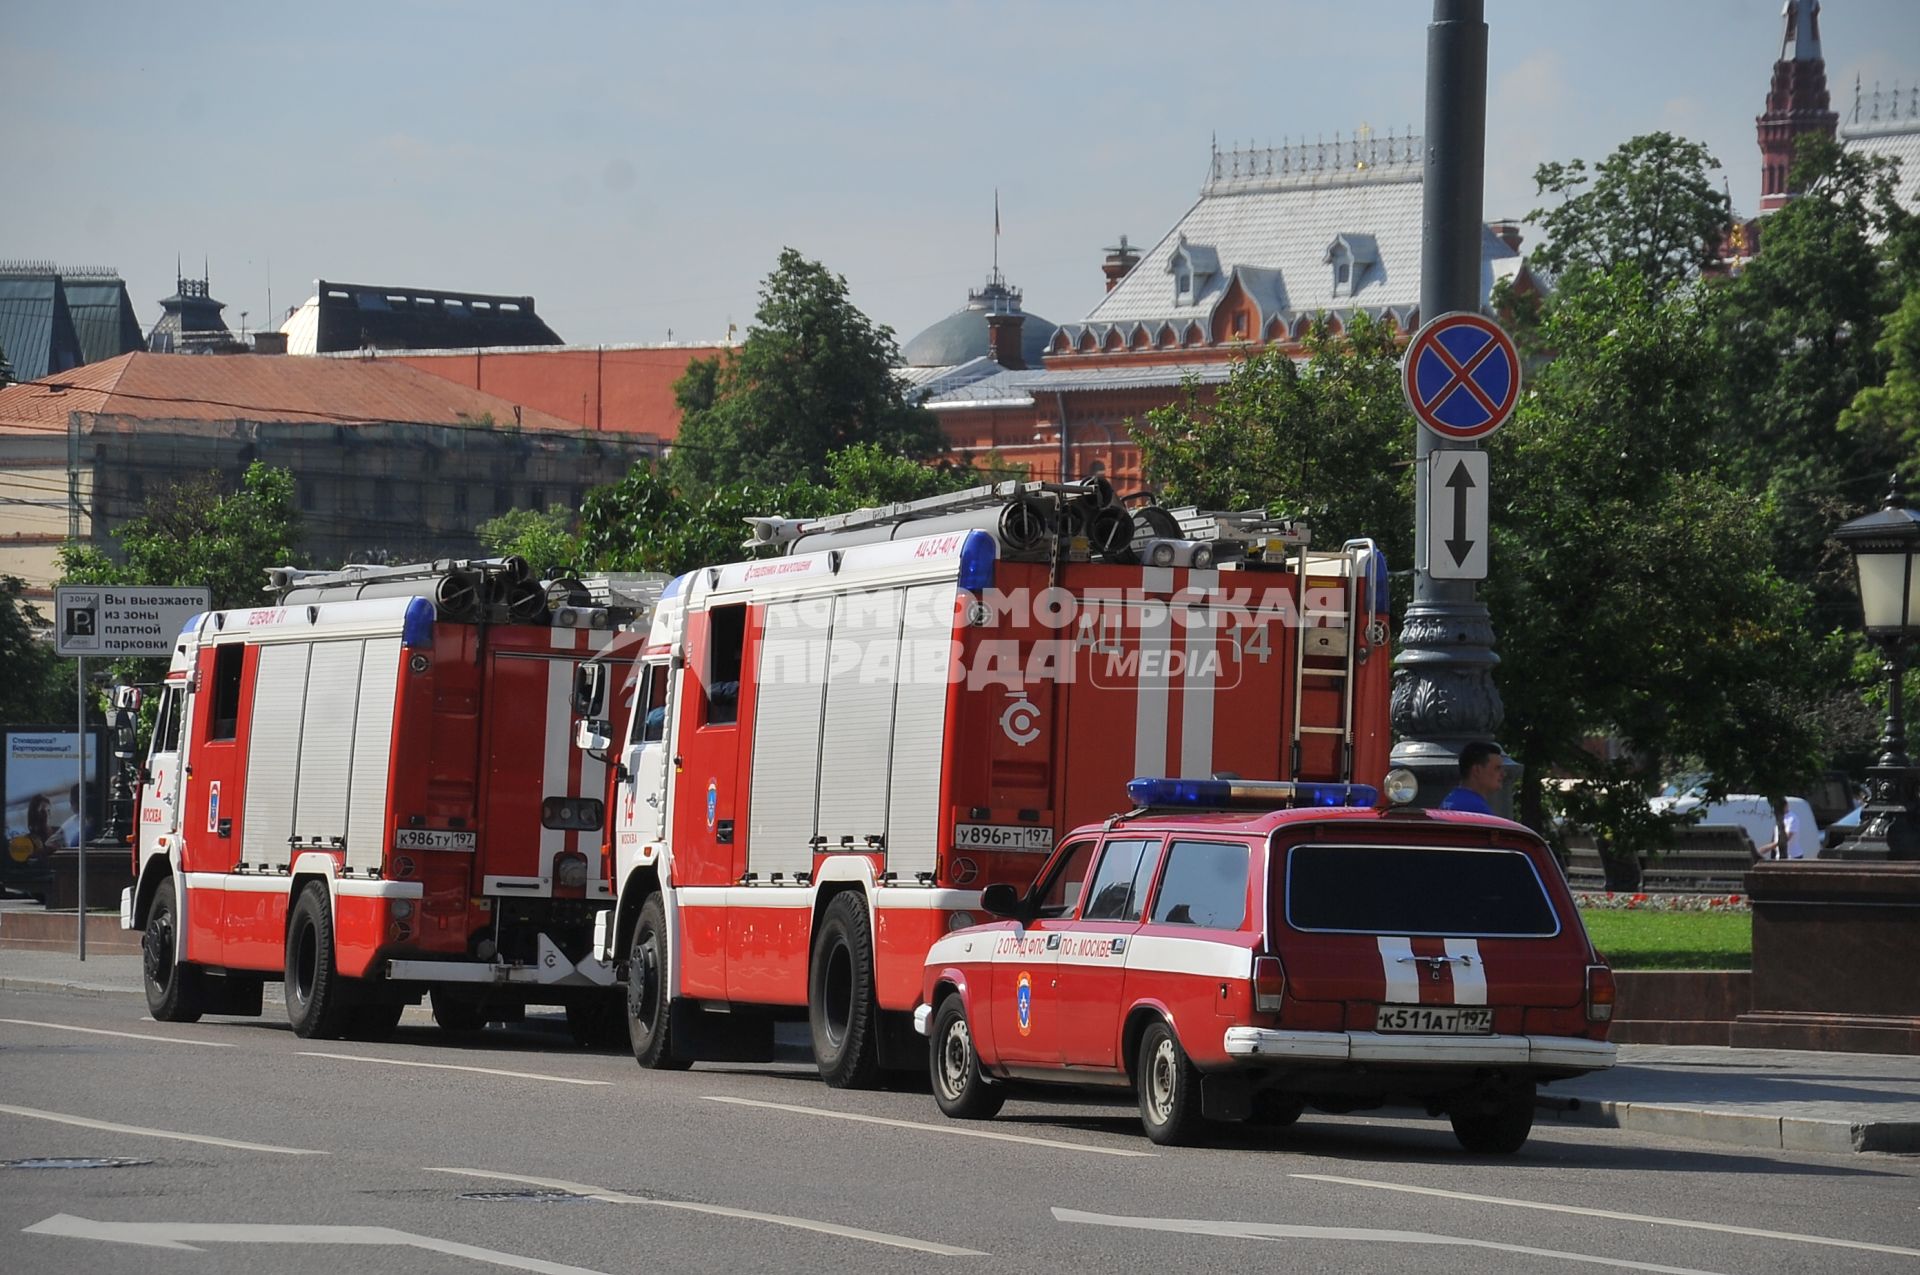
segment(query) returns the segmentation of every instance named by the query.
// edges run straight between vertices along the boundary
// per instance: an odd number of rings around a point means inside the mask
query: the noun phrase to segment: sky
[[[570,0],[541,4],[418,0],[155,4],[8,0],[0,27],[0,257],[118,268],[147,327],[173,289],[176,254],[196,276],[204,263],[231,327],[261,328],[328,280],[533,296],[545,320],[571,343],[710,342],[751,324],[760,284],[786,245],[846,276],[854,304],[905,340],[963,304],[994,263],[994,190],[1000,200],[999,266],[1033,312],[1057,323],[1081,318],[1101,297],[1103,249],[1122,235],[1150,247],[1196,199],[1215,136],[1222,147],[1422,128],[1427,0],[1274,0],[1212,3],[738,2],[722,6]],[[1545,160],[1600,157],[1635,134],[1663,129],[1703,141],[1721,161],[1737,209],[1754,211],[1759,181],[1754,129],[1780,42],[1780,0],[1490,0],[1486,218],[1521,217],[1536,206],[1531,173]],[[1820,22],[1834,107],[1846,119],[1855,85],[1920,83],[1920,1],[1827,0]]]

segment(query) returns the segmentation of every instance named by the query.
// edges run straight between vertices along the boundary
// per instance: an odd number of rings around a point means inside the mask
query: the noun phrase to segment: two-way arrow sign
[[[1427,522],[1425,538],[1428,561],[1422,565],[1436,579],[1482,580],[1488,573],[1488,454],[1477,450],[1439,450],[1429,453],[1427,475]]]

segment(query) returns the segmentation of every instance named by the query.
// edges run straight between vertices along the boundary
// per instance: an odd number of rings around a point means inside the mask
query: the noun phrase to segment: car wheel
[[[152,902],[142,939],[143,982],[150,1014],[156,1021],[186,1023],[197,1021],[205,1011],[205,974],[200,968],[175,958],[178,917],[175,880],[170,876],[161,881]]]
[[[1450,1121],[1457,1140],[1466,1151],[1476,1154],[1514,1154],[1527,1142],[1534,1118],[1535,1086],[1529,1082],[1514,1085],[1498,1100],[1470,1105],[1450,1112]]]
[[[683,1070],[691,1063],[674,1055],[670,1038],[669,970],[664,907],[660,894],[650,895],[643,905],[632,935],[627,983],[627,1023],[632,1052],[640,1065],[653,1070]]]
[[[982,1074],[961,996],[955,992],[943,1000],[935,1016],[930,1041],[930,1078],[936,1103],[944,1114],[955,1119],[983,1120],[992,1118],[1004,1105],[1006,1095],[1002,1087],[991,1082]]]
[[[814,947],[809,979],[809,1015],[814,1056],[823,1079],[834,1088],[871,1088],[879,1078],[876,1044],[877,1012],[874,1001],[873,955],[869,920],[863,895],[849,890],[835,897],[826,909]]]
[[[336,1039],[346,1031],[354,1005],[348,981],[337,971],[329,896],[325,883],[310,880],[298,896],[290,919],[286,948],[284,993],[289,1020],[298,1037],[313,1039]]]
[[[1198,1074],[1168,1024],[1157,1021],[1147,1028],[1141,1043],[1137,1065],[1136,1084],[1143,1124],[1149,1139],[1160,1145],[1184,1145],[1195,1141],[1202,1121]]]

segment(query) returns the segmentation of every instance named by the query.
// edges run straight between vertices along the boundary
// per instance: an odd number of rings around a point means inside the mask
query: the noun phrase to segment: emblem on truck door
[[[1024,690],[1018,692],[1001,715],[1000,724],[1003,731],[1014,744],[1023,747],[1038,738],[1040,731],[1037,724],[1040,713],[1039,707],[1026,697]]]

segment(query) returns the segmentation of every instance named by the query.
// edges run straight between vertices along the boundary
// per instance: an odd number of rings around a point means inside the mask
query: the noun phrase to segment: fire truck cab
[[[571,690],[576,665],[608,646],[618,624],[649,603],[595,594],[577,581],[535,582],[518,559],[320,572],[277,571],[277,603],[197,615],[180,635],[165,683],[139,798],[133,886],[122,895],[122,925],[141,931],[148,1007],[160,1021],[192,1021],[205,1012],[260,1014],[262,982],[285,979],[287,1014],[300,1036],[375,1038],[391,1033],[405,1006],[431,991],[436,1019],[451,1031],[518,1016],[528,1003],[565,1004],[580,1026],[620,1021],[612,970],[589,954],[595,916],[612,904],[601,856],[605,770],[571,748]]]
[[[1259,516],[1123,509],[1105,485],[1006,484],[814,521],[755,519],[755,542],[784,552],[684,574],[666,586],[630,677],[583,676],[579,742],[611,763],[609,885],[618,905],[602,918],[594,953],[625,977],[630,1042],[643,1066],[678,1067],[700,1059],[769,1059],[776,1021],[805,1018],[822,1077],[838,1087],[868,1084],[881,1068],[918,1069],[925,1053],[911,1026],[925,951],[947,931],[974,924],[983,886],[1028,883],[1062,831],[1105,813],[1118,786],[1138,773],[1378,779],[1387,764],[1388,637],[1384,563],[1368,541],[1314,556],[1301,529]],[[607,699],[628,716],[624,736],[606,725]]]

